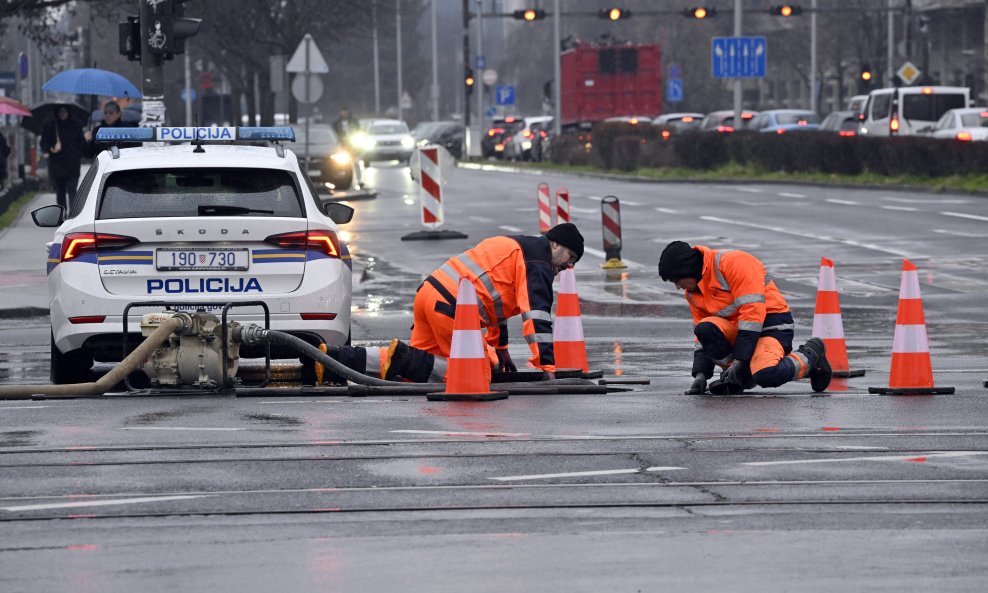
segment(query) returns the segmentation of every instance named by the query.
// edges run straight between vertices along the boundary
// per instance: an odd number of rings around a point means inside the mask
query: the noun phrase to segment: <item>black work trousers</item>
[[[73,177],[52,176],[51,180],[56,196],[56,203],[68,212],[72,202],[75,199],[79,176],[77,175]]]

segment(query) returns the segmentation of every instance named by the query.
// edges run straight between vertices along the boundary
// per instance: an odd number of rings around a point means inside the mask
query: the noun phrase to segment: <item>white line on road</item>
[[[598,212],[598,209],[592,208],[583,208],[570,205],[570,210],[577,213],[592,214]]]
[[[237,431],[248,430],[245,428],[212,427],[120,427],[119,430],[150,430],[173,431]]]
[[[764,193],[764,190],[758,188],[746,187],[733,187],[734,190],[749,193]]]
[[[782,197],[799,198],[807,198],[807,195],[801,194],[791,193],[785,192],[781,192],[777,194]]]
[[[755,228],[830,242],[838,243],[891,254],[896,256],[909,258],[924,257],[899,250],[886,248],[849,239],[843,239],[821,235],[799,232],[780,227],[745,222],[709,216],[700,216],[701,220],[705,220]]]
[[[52,406],[41,405],[36,406],[0,406],[0,410],[21,409],[38,409],[51,407]]]
[[[123,499],[83,501],[16,506],[12,507],[5,507],[2,509],[10,512],[51,509],[102,506],[130,504],[136,504],[150,502],[156,502],[193,499],[205,497],[207,495],[180,495],[176,496],[147,497]]]
[[[912,455],[882,456],[858,457],[851,458],[829,459],[788,460],[780,461],[752,462],[743,463],[742,465],[757,466],[787,465],[813,463],[834,463],[856,461],[900,461],[945,457],[962,457],[980,455],[988,455],[988,451],[951,451],[942,453],[919,453]]]
[[[481,216],[474,215],[467,217],[471,220],[478,222],[485,223],[492,222],[492,219],[487,217]]]
[[[513,481],[560,478],[612,475],[625,474],[633,474],[647,472],[678,470],[685,469],[681,467],[666,467],[656,466],[641,470],[640,468],[628,469],[603,470],[545,474],[521,475],[516,476],[494,477],[487,479],[499,481]]]
[[[680,212],[678,211],[673,209],[660,207],[656,207],[655,209],[656,211],[665,213],[670,214],[677,214]]]
[[[512,226],[508,225],[503,225],[498,227],[509,232],[518,233],[524,232],[523,231],[523,230],[517,227]]]
[[[963,199],[916,199],[893,197],[881,197],[882,200],[904,203],[919,204],[965,204],[970,201]]]
[[[953,212],[944,211],[940,214],[947,216],[956,217],[974,220],[984,221],[988,221],[988,217],[969,214]]]
[[[848,200],[843,200],[830,198],[825,200],[826,202],[835,204],[846,205],[858,205],[860,203]]]
[[[952,235],[960,237],[971,238],[988,238],[988,234],[968,233],[969,232],[958,231],[943,229],[933,229],[933,232],[938,233]]]
[[[885,205],[887,206],[881,206],[882,209],[897,211],[914,212],[918,210],[917,208],[904,206],[891,206]]]
[[[428,434],[450,436],[487,436],[510,437],[520,437],[529,436],[528,433],[515,433],[487,432],[481,431],[477,432],[455,431],[441,431],[419,430],[394,430],[390,433],[407,434]]]

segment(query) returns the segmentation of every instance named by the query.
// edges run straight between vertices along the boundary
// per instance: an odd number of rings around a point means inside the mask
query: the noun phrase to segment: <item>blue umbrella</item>
[[[89,68],[84,68],[63,71],[53,77],[43,85],[42,90],[47,91],[117,97],[142,98],[141,92],[131,82],[119,74],[101,69]]]

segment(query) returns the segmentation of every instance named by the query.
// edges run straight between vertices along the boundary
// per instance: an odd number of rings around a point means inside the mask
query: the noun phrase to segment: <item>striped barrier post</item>
[[[556,191],[556,223],[558,224],[571,222],[570,217],[570,203],[568,190],[564,188],[561,188]]]
[[[622,269],[627,268],[620,255],[622,246],[620,212],[620,206],[619,199],[615,196],[605,196],[601,201],[603,244],[606,260],[601,266],[604,269]]]
[[[548,184],[544,183],[539,183],[537,191],[537,195],[539,218],[539,232],[544,235],[553,225],[553,218],[550,200],[550,190]]]
[[[427,230],[413,233],[403,236],[402,240],[447,239],[454,238],[468,238],[465,234],[455,231],[437,229],[445,222],[439,146],[429,146],[419,148],[419,181],[420,217],[421,223]]]

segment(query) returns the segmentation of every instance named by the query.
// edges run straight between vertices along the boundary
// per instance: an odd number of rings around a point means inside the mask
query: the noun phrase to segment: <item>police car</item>
[[[340,203],[322,204],[294,154],[279,143],[295,140],[291,128],[102,128],[96,142],[127,143],[159,142],[155,145],[119,148],[115,145],[100,153],[87,173],[68,212],[57,206],[46,206],[31,213],[37,225],[58,228],[48,248],[47,270],[51,318],[51,377],[53,384],[88,381],[93,361],[112,362],[122,360],[122,315],[128,303],[153,300],[180,303],[202,303],[217,313],[228,302],[263,301],[270,310],[270,328],[291,333],[311,343],[343,344],[349,338],[352,266],[347,245],[339,238],[337,225],[349,222],[354,210]],[[230,319],[264,324],[263,311],[257,306],[232,309]],[[131,348],[140,342],[139,317],[151,309],[136,308],[127,314]],[[260,351],[240,350],[243,357],[264,356]],[[271,352],[274,357],[298,357],[297,353]]]

